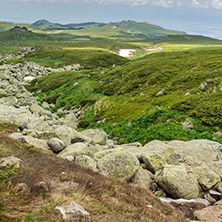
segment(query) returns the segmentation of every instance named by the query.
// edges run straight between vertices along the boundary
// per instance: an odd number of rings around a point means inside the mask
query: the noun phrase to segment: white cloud
[[[99,4],[123,4],[135,6],[141,6],[149,4],[155,6],[159,6],[168,8],[169,7],[183,7],[202,8],[209,8],[222,9],[222,0],[0,0],[0,2],[3,1],[15,1],[32,2],[30,1],[37,2],[52,2],[50,3],[57,2],[62,2],[66,3],[73,2],[79,2],[86,3],[95,2]]]

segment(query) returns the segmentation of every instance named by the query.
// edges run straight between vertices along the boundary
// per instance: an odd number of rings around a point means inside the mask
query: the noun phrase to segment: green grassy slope
[[[124,66],[112,70],[101,76],[97,75],[96,91],[101,92],[107,95],[118,95],[124,98],[125,103],[130,102],[129,107],[138,102],[138,106],[146,108],[157,106],[173,107],[174,109],[188,112],[191,115],[196,115],[200,118],[200,109],[204,108],[207,101],[206,107],[211,103],[212,108],[217,104],[221,104],[220,99],[222,94],[221,89],[221,80],[222,67],[221,63],[222,59],[222,49],[212,49],[208,48],[208,50],[191,51],[168,53],[156,53],[139,60],[131,62]],[[165,89],[166,94],[158,97],[155,95],[163,89]],[[199,89],[200,85],[204,82],[208,83],[205,89]],[[205,118],[212,118],[211,114],[206,113]],[[215,119],[211,124],[217,124]],[[202,119],[209,124],[211,122]],[[128,116],[131,114],[128,110]]]
[[[140,141],[141,143],[149,141],[153,139],[184,139],[182,140],[202,138],[217,139],[211,133],[222,129],[220,125],[222,118],[220,111],[222,107],[221,99],[222,93],[222,81],[221,77],[222,71],[222,49],[216,48],[208,48],[208,50],[204,49],[197,49],[188,51],[155,53],[138,60],[120,60],[119,65],[115,68],[111,68],[109,63],[105,64],[103,69],[73,72],[69,73],[59,73],[38,79],[33,81],[31,90],[36,92],[41,89],[42,91],[38,96],[44,101],[56,103],[56,108],[64,106],[68,109],[74,105],[81,106],[85,112],[80,123],[79,127],[101,127],[105,129],[107,133],[111,133],[126,142]],[[193,124],[196,130],[190,131],[184,130],[180,124],[188,118]],[[149,113],[156,112],[160,107],[164,107],[168,110],[159,112],[150,118]],[[149,119],[144,128],[141,124],[141,114],[143,119]],[[105,119],[106,123],[98,125],[94,123]],[[164,89],[166,94],[159,96],[156,94]],[[132,126],[126,125],[129,121],[133,122]],[[59,78],[59,85],[54,84]],[[113,127],[112,123],[120,123]],[[200,88],[202,82],[205,88]],[[58,57],[61,61],[64,57]],[[52,88],[49,83],[53,83]]]
[[[91,68],[92,69],[104,67],[111,67],[115,64],[118,65],[122,65],[129,60],[127,60],[127,59],[119,56],[109,51],[90,48],[84,49],[85,48],[80,49],[76,48],[77,49],[66,50],[56,49],[58,50],[52,49],[41,49],[37,51],[27,54],[23,60],[30,60],[42,65],[46,66],[59,67],[66,65],[75,64],[79,64],[85,68],[87,69]]]
[[[164,36],[153,39],[152,38],[152,43],[157,44],[163,43],[174,44],[202,44],[207,45],[222,44],[222,40],[220,40],[204,36],[196,35],[170,35],[168,36]]]

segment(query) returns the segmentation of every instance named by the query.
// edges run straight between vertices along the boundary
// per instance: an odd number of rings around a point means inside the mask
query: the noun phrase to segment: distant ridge
[[[32,24],[32,25],[45,28],[54,29],[63,29],[67,30],[71,29],[75,30],[87,28],[92,27],[100,27],[105,26],[105,23],[88,22],[84,23],[79,23],[75,24],[73,23],[62,25],[64,24],[54,23],[50,22],[44,19],[40,20],[39,20],[33,23]]]
[[[75,30],[88,28],[109,27],[116,27],[124,31],[128,31],[133,33],[136,35],[143,34],[148,36],[149,37],[159,37],[169,35],[182,35],[187,34],[184,32],[165,29],[159,26],[150,24],[146,22],[136,22],[131,20],[125,21],[116,22],[104,23],[93,22],[79,23],[73,23],[62,25],[64,24],[54,23],[50,22],[44,19],[32,23],[32,25],[48,29],[67,30]]]

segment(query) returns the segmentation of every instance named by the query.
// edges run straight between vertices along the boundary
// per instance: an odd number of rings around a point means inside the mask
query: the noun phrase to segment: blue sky
[[[165,28],[183,31],[192,34],[201,34],[222,39],[222,0],[139,0],[58,0],[0,0],[0,9],[1,7],[0,21],[6,21],[26,23],[31,23],[41,19],[46,19],[52,22],[56,22],[64,24],[69,23],[75,23],[92,21],[103,22],[108,22],[126,20],[134,20],[139,22],[143,22],[145,21],[152,24],[159,25]]]

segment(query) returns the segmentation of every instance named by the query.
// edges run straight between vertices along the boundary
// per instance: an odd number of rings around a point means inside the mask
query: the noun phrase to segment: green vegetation
[[[55,67],[63,67],[64,65],[79,64],[85,68],[86,69],[91,69],[100,68],[111,67],[115,64],[116,65],[122,65],[126,63],[127,59],[121,57],[111,52],[105,50],[93,49],[82,49],[84,48],[80,49],[76,48],[78,49],[63,50],[59,49],[41,49],[37,51],[28,54],[24,57],[23,61],[28,61],[30,60],[34,62],[44,66]]]
[[[110,138],[114,138],[120,143],[132,143],[137,141],[144,145],[149,142],[153,140],[184,140],[184,141],[196,139],[207,139],[217,141],[222,143],[222,139],[217,139],[216,136],[211,133],[212,128],[203,123],[195,118],[188,118],[182,113],[177,112],[162,108],[159,108],[152,112],[144,113],[131,123],[125,122],[121,122],[116,124],[106,123],[93,124],[89,125],[89,128],[103,128],[110,137]],[[189,120],[193,125],[194,129],[183,129],[182,124],[185,120]]]
[[[102,97],[100,94],[94,92],[92,86],[92,81],[90,78],[88,71],[71,71],[69,72],[55,73],[42,78],[34,79],[30,87],[30,91],[36,92],[41,89],[41,93],[38,94],[42,101],[46,101],[49,103],[54,103],[56,106],[56,108],[63,107],[69,109],[74,106],[80,106],[78,105],[84,106],[93,104]]]

